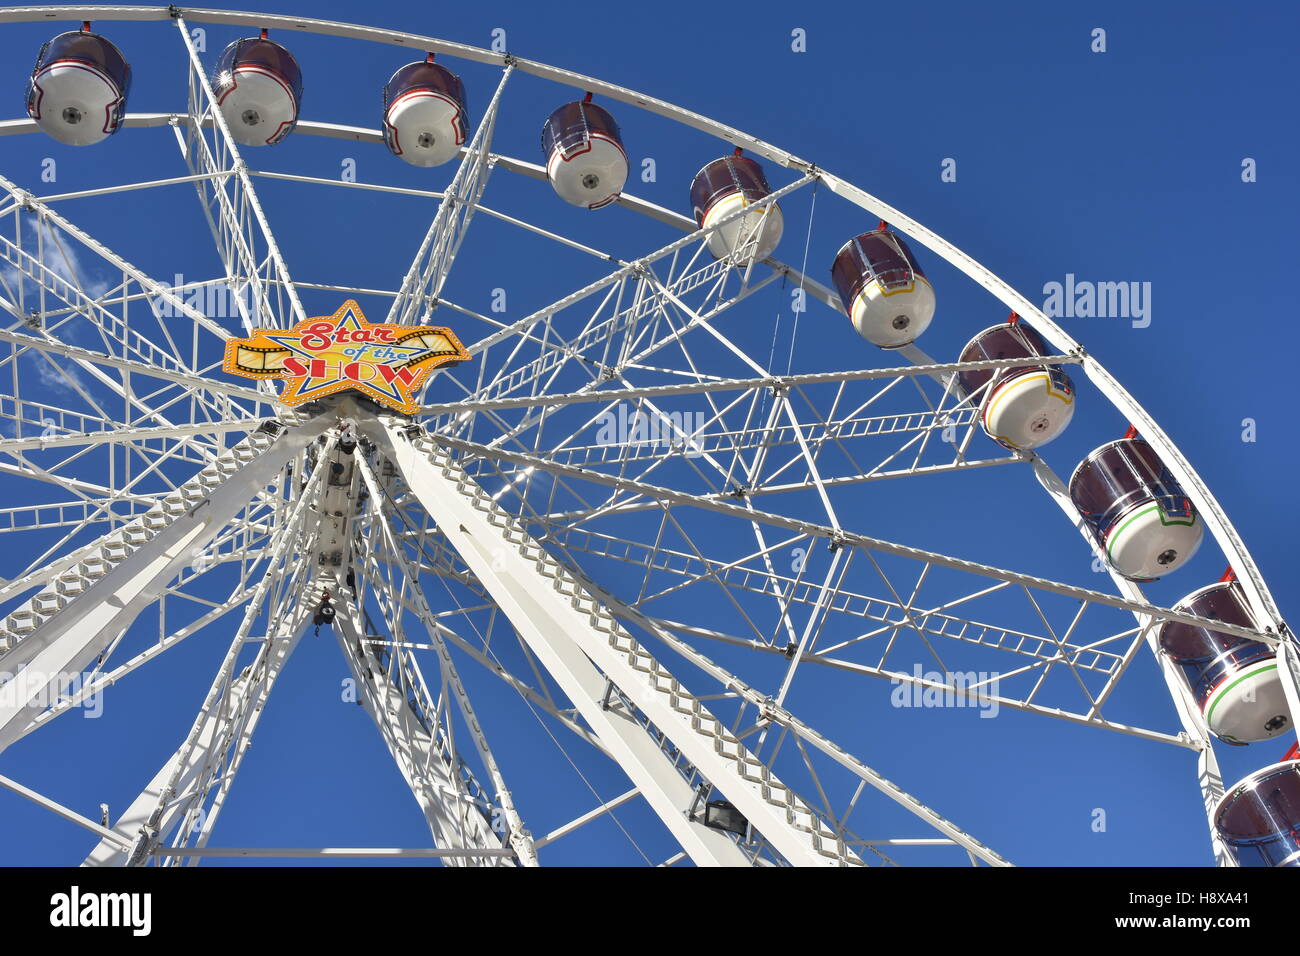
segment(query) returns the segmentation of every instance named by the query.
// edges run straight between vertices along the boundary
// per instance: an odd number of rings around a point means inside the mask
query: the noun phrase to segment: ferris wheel
[[[1042,309],[928,227],[817,164],[661,99],[506,53],[393,30],[278,15],[169,7],[0,8],[0,23],[63,23],[35,56],[23,118],[0,122],[0,136],[39,135],[86,149],[146,135],[170,140],[170,174],[41,195],[0,171],[0,366],[0,471],[12,493],[0,529],[17,572],[0,584],[0,784],[85,830],[87,865],[185,865],[227,857],[404,857],[460,865],[536,865],[601,820],[653,864],[841,866],[942,862],[1003,866],[1014,862],[964,824],[961,792],[917,794],[873,765],[877,737],[843,702],[933,699],[1182,751],[1219,865],[1300,865],[1300,765],[1293,746],[1300,705],[1300,654],[1259,570],[1219,502],[1159,425],[1111,374]],[[221,845],[219,821],[272,692],[316,633],[334,637],[353,699],[371,719],[427,824],[427,846],[382,850]],[[110,702],[189,641],[225,648],[205,696],[137,797],[94,818],[6,774],[3,752],[102,695]],[[269,200],[274,188],[312,189],[316,206],[397,199],[434,211],[387,281],[315,274]],[[216,269],[150,271],[78,217],[83,202],[114,203],[123,221],[148,222],[153,194],[188,201]],[[1056,515],[1015,544],[996,503],[979,514],[984,531],[943,537],[896,503],[1006,474]],[[294,49],[308,42],[380,49],[390,60],[369,127],[299,116],[323,64]],[[682,211],[639,197],[631,131],[641,119],[682,130],[699,173],[680,184]],[[543,250],[535,308],[481,308],[459,294],[458,272],[509,270],[508,241]],[[134,41],[176,48],[170,111],[132,113]],[[401,182],[326,178],[299,168],[302,144],[356,143]],[[841,335],[806,372],[772,311]],[[507,153],[503,129],[528,110],[542,141],[533,156]],[[1079,453],[1051,455],[1103,412],[1123,427]],[[943,308],[947,284],[962,280],[982,298],[984,319]],[[1247,774],[1225,780],[1217,756],[1226,745],[1261,755]],[[1084,578],[1061,580],[1033,563],[1048,551],[1073,555]],[[808,261],[823,222],[857,223],[832,236],[829,261]],[[968,344],[933,357],[921,345],[944,325]],[[195,28],[235,37],[210,55]]]

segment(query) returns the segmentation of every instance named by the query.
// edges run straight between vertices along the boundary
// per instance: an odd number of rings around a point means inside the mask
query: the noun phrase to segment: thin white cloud
[[[76,242],[58,229],[48,225],[39,225],[29,217],[24,224],[24,251],[34,257],[40,248],[40,261],[52,274],[93,299],[103,296],[111,287],[109,282],[84,264]],[[23,284],[24,293],[29,297],[36,295],[36,283],[24,276],[11,264],[0,265],[0,274],[9,299],[16,305],[19,282]]]
[[[28,223],[34,241],[43,232],[42,263],[56,275],[75,286],[79,286],[84,293],[92,298],[97,298],[105,294],[110,288],[109,282],[93,274],[83,264],[75,241],[54,227],[47,225],[35,226],[29,219]]]
[[[32,359],[38,380],[47,387],[58,391],[75,392],[74,385],[86,391],[89,387],[87,381],[70,361],[62,361],[55,359],[56,365],[52,365],[43,356],[33,354]]]

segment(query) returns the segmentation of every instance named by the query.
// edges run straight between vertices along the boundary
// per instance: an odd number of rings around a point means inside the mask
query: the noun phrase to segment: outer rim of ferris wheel
[[[825,186],[836,194],[895,227],[962,272],[1035,328],[1064,358],[1068,358],[1153,447],[1197,507],[1204,523],[1230,562],[1261,631],[1254,636],[1281,649],[1285,673],[1296,675],[1294,642],[1250,554],[1208,488],[1156,422],[1117,381],[1070,336],[1037,307],[967,255],[919,223],[848,182],[804,160],[739,131],[673,105],[600,80],[511,55],[419,35],[319,20],[256,13],[153,7],[50,6],[0,9],[0,22],[41,21],[58,17],[70,20],[176,20],[184,35],[184,21],[269,28],[286,32],[305,32],[429,51],[525,73],[643,109],[714,136]],[[1201,766],[1217,779],[1212,740],[1197,710],[1184,700],[1180,706],[1176,683],[1165,673],[1187,735],[1199,743]],[[1037,455],[1029,456],[1039,482],[1075,522],[1086,541],[1090,537],[1061,480]],[[1112,571],[1115,586],[1133,611],[1148,604],[1129,580]],[[923,370],[941,374],[947,369],[911,345],[901,353]],[[348,128],[300,122],[299,132],[330,136],[349,135]],[[175,117],[168,115],[126,117],[126,126],[162,125]],[[1223,790],[1221,782],[1205,792],[1208,812],[1212,812]],[[656,211],[638,207],[638,200],[629,196],[622,203],[654,215]],[[817,295],[816,284],[797,273],[799,281]],[[1296,712],[1295,689],[1288,684],[1292,712]],[[304,316],[291,289],[292,311]],[[0,132],[25,132],[20,121],[9,128]],[[1216,839],[1216,854],[1224,863],[1226,855]],[[833,293],[819,297],[834,308]]]

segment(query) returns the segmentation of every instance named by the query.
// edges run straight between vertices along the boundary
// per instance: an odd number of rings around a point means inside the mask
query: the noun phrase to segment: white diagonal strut
[[[251,212],[267,248],[266,263],[269,275],[264,277],[226,190],[226,180],[204,179],[195,181],[200,194],[210,187],[217,199],[225,233],[214,227],[214,235],[229,242],[228,250],[219,249],[230,277],[238,282],[254,284],[258,294],[258,311],[272,313],[261,317],[262,322],[277,322],[285,327],[307,318],[282,254],[261,205],[247,168],[221,111],[184,18],[177,14],[175,22],[188,54],[192,91],[190,107],[192,118],[188,126],[189,142],[182,148],[193,172],[211,173],[232,169],[238,196]],[[289,316],[276,315],[270,308],[269,281],[272,277],[289,300]],[[219,147],[214,157],[203,136],[201,119],[206,114],[212,118]],[[247,327],[255,319],[245,312],[243,318]]]
[[[158,835],[164,839],[193,809],[188,799],[202,801],[212,787],[211,770],[227,763],[237,764],[242,758],[272,686],[305,629],[308,618],[300,611],[292,621],[281,622],[268,636],[255,662],[244,672],[230,681],[219,706],[203,708],[198,717],[199,731],[191,747],[181,747],[162,767],[144,790],[119,817],[112,829],[127,846],[103,838],[81,865],[101,867],[120,866],[127,864],[130,844],[140,834],[161,802],[164,807],[157,824]],[[208,833],[216,815],[215,810],[201,820],[202,831]],[[225,792],[235,769],[232,765],[219,784]],[[179,798],[163,799],[170,780]],[[175,836],[185,838],[187,827]]]
[[[339,609],[333,628],[359,692],[359,700],[377,727],[394,760],[420,806],[438,849],[501,851],[504,843],[479,805],[471,799],[460,784],[458,768],[449,766],[444,753],[408,704],[407,698],[389,679],[371,647],[363,642],[365,631],[357,611],[349,603]],[[509,865],[514,861],[494,854],[482,857],[456,856],[446,858],[447,865]]]
[[[211,830],[206,820],[195,827],[195,811],[205,803],[216,782],[216,768],[226,767],[218,800],[223,799],[262,712],[267,696],[304,630],[310,605],[292,585],[300,580],[305,563],[292,559],[306,549],[300,547],[303,517],[327,469],[322,456],[288,516],[271,553],[267,572],[258,583],[242,620],[189,733],[171,758],[121,817],[114,829],[132,842],[127,852],[105,840],[87,858],[86,865],[144,865],[180,820],[186,823],[173,838],[175,844],[184,845],[197,829],[202,846]],[[253,662],[236,676],[238,661],[264,611],[268,628]],[[317,532],[313,531],[307,541],[314,543]]]
[[[10,676],[0,690],[0,751],[12,743],[50,695],[105,650],[179,569],[190,561],[281,468],[325,426],[319,419],[287,431],[276,426],[255,432],[224,453],[178,489],[160,499],[148,512],[100,539],[99,546],[0,622],[0,671]]]
[[[386,319],[388,323],[414,324],[430,312],[435,305],[486,184],[491,168],[490,146],[500,100],[513,68],[508,64],[433,220],[410,266]]]
[[[574,656],[583,656],[599,668],[607,682],[622,692],[741,813],[778,853],[793,865],[861,865],[861,860],[803,800],[785,785],[625,630],[603,604],[553,559],[448,456],[419,432],[408,436],[396,419],[386,418],[369,432],[392,459],[411,490],[556,681],[601,735],[599,724],[609,712],[601,705],[608,688],[587,686],[568,666]],[[667,815],[654,806],[668,825],[685,808],[673,807]],[[645,791],[634,763],[623,769]]]
[[[568,714],[557,711],[553,703],[526,683],[510,677],[497,663],[444,627],[433,627],[436,631],[503,677],[535,707],[540,708],[619,763],[638,786],[639,790],[684,849],[697,864],[708,866],[749,866],[751,861],[738,845],[723,833],[709,829],[688,815],[698,793],[677,764],[665,751],[660,741],[653,739],[642,724],[621,708],[588,708],[581,715],[597,732],[595,739]],[[583,699],[600,701],[609,689],[606,678],[575,645],[559,649],[564,666],[577,684],[583,688]]]
[[[386,499],[379,482],[364,459],[358,456],[357,463],[372,506],[379,514],[378,528],[384,539],[389,553],[408,582],[412,583],[411,595],[429,640],[437,652],[443,683],[453,694],[486,771],[494,786],[507,828],[508,838],[523,865],[536,865],[536,853],[531,836],[523,824],[499,766],[442,634],[433,624],[434,615],[419,584],[419,573],[409,563],[388,522],[387,510],[384,506]]]

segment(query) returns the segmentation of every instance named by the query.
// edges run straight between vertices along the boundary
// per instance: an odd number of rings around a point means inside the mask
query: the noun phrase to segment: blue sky
[[[290,4],[275,10],[423,32],[484,47],[501,28],[512,52],[641,90],[737,127],[845,177],[930,226],[1040,303],[1047,283],[1077,279],[1151,283],[1151,325],[1138,329],[1126,318],[1063,318],[1060,323],[1108,367],[1163,426],[1215,492],[1259,563],[1285,615],[1292,611],[1296,521],[1283,479],[1300,464],[1285,403],[1291,380],[1280,359],[1300,346],[1290,286],[1298,199],[1295,125],[1281,120],[1300,13],[1286,4],[1257,5],[1230,17],[1216,4],[921,3],[845,11],[760,3],[724,9],[663,0],[612,9],[610,17],[560,15],[540,4],[494,4],[413,14],[411,4]],[[860,757],[1017,863],[1206,865],[1210,860],[1191,752],[1008,711],[989,721],[970,710],[893,708],[886,682],[822,670],[802,674],[791,706]],[[308,634],[275,692],[213,845],[416,846],[428,841],[422,820],[367,718],[338,697],[345,666],[331,637]],[[0,755],[0,771],[96,818],[100,801],[123,808],[183,737],[236,624],[231,618],[124,681],[94,722],[68,715]],[[836,502],[853,530],[1086,586],[1100,586],[1081,541],[1024,470],[994,469],[847,491]],[[395,286],[435,209],[431,201],[258,182],[296,278],[361,287]],[[212,275],[217,262],[189,186],[77,202],[59,208],[155,277]],[[508,292],[507,318],[518,318],[609,271],[606,264],[562,253],[493,221],[476,221],[447,290],[450,298],[486,313],[495,288]],[[461,664],[525,818],[538,835],[589,809],[596,800],[528,710],[470,663]],[[184,173],[169,130],[126,131],[97,148],[72,150],[39,136],[0,138],[0,172],[39,195]],[[375,127],[382,82],[410,56],[396,47],[295,36],[284,38],[304,68],[304,118]],[[676,234],[619,208],[589,214],[563,206],[543,185],[497,173],[484,198],[628,259],[669,242]],[[727,145],[613,103],[634,168],[653,157],[658,175],[629,189],[687,215],[690,176]],[[452,169],[414,170],[375,146],[299,137],[247,156],[251,166],[336,179],[349,159],[361,180],[440,190]],[[184,59],[168,24],[101,24],[136,69],[130,112],[182,109]],[[825,282],[838,245],[875,221],[820,190],[814,214],[806,189],[785,204],[786,234],[777,255]],[[90,846],[83,832],[7,792],[0,792],[0,863],[77,863]],[[954,357],[973,333],[1006,317],[1003,307],[918,247],[939,298],[938,315],[919,344],[937,358]],[[791,368],[816,371],[894,364],[816,303],[799,321]],[[541,121],[571,93],[526,76],[512,79],[494,147],[536,162]],[[1086,387],[1071,430],[1044,453],[1060,474],[1127,424]],[[748,304],[729,316],[728,333],[764,361],[775,337],[784,356],[793,324],[785,292]],[[1125,681],[1122,718],[1173,732],[1178,725],[1154,664],[1144,652]],[[606,821],[543,851],[544,863],[638,863],[643,857]],[[52,24],[0,25],[13,96],[3,119],[21,115],[20,81]],[[1148,592],[1165,605],[1218,576],[1224,558],[1208,543],[1192,564]],[[1229,782],[1280,757],[1284,743],[1218,749]],[[649,858],[662,859],[672,846],[637,802],[619,812]],[[555,731],[603,799],[626,789],[619,774]],[[928,837],[882,802],[854,814],[859,830]],[[445,61],[463,75],[474,120],[490,99],[496,69]],[[712,643],[704,651],[759,684],[780,678],[773,666]],[[689,596],[664,615],[722,626],[727,610]],[[0,557],[6,578],[38,550],[24,539]],[[209,26],[206,62],[242,31]],[[15,504],[54,493],[0,478]],[[307,294],[309,315],[333,313],[338,296]],[[57,160],[58,184],[41,183],[44,158]],[[428,400],[459,397],[435,378]],[[1091,52],[1093,29],[1105,29],[1106,52]],[[941,180],[943,160],[956,160],[956,182]],[[1255,161],[1258,181],[1242,182],[1243,160]],[[805,31],[807,52],[791,50],[793,30]],[[1243,420],[1254,420],[1256,441],[1242,441]],[[1091,828],[1098,807],[1107,813],[1104,833]],[[768,166],[774,186],[792,178]]]

